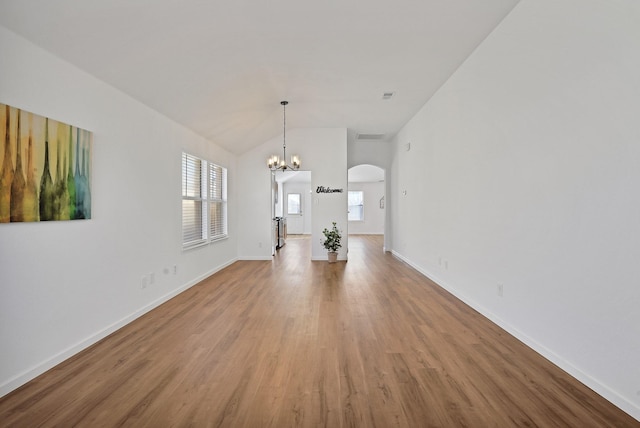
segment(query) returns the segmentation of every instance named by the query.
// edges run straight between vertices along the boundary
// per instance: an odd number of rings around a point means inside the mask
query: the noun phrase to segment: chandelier
[[[281,159],[276,155],[270,156],[268,160],[268,166],[271,171],[275,171],[298,170],[300,166],[300,158],[296,155],[291,156],[291,162],[292,166],[288,165],[286,161],[286,106],[288,103],[288,101],[281,101],[281,105],[283,106],[283,155]]]

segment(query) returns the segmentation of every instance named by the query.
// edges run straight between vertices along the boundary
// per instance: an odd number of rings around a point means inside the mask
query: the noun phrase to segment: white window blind
[[[227,237],[226,212],[226,169],[211,163],[209,165],[209,211],[210,239],[215,240]]]
[[[293,215],[302,215],[301,206],[301,193],[288,193],[287,213]]]
[[[363,221],[364,217],[364,203],[363,191],[348,191],[348,221]]]
[[[226,169],[189,154],[182,153],[182,242],[185,249],[204,244],[210,241],[225,238],[227,234],[226,197]]]
[[[202,197],[202,161],[194,156],[183,153],[182,156],[182,221],[183,247],[188,247],[196,245],[204,241],[203,218],[203,207],[204,201]]]

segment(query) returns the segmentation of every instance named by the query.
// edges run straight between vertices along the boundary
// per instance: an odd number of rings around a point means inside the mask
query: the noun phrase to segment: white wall
[[[0,49],[2,60],[0,79],[0,102],[87,129],[94,133],[92,173],[92,220],[82,221],[0,224],[0,384],[1,396],[106,335],[211,273],[236,259],[235,157],[211,143],[92,77],[0,27]],[[229,169],[229,239],[216,244],[182,253],[181,248],[180,156],[183,150],[213,160]],[[155,274],[155,282],[143,290],[141,286],[142,275]],[[177,275],[172,274],[172,266],[177,264]]]
[[[303,170],[311,171],[312,177],[311,187],[313,191],[311,207],[312,213],[312,260],[326,260],[326,250],[321,246],[322,229],[331,227],[331,222],[335,220],[344,232],[343,247],[337,256],[341,260],[346,260],[348,240],[347,229],[347,130],[343,128],[319,128],[297,129],[287,129],[287,148],[290,153],[300,155]],[[238,200],[238,221],[242,226],[239,231],[238,248],[240,258],[245,260],[256,259],[271,260],[271,209],[270,172],[266,166],[266,159],[272,154],[282,152],[282,136],[277,137],[238,157],[238,167],[241,172],[238,179],[238,193],[244,196]],[[344,193],[318,194],[314,190],[319,186],[344,189]]]
[[[385,194],[385,182],[356,182],[354,183],[349,183],[349,191],[363,191],[364,201],[364,221],[349,221],[349,234],[384,234],[385,209],[380,207],[380,200]]]
[[[637,261],[640,254],[640,120],[640,6],[635,0],[522,0],[504,21],[396,137],[392,176],[393,251],[626,411],[640,420],[640,291]],[[504,284],[504,297],[497,296],[497,284]],[[412,143],[409,153],[404,149],[407,142]]]
[[[358,165],[367,164],[377,166],[387,171],[391,167],[392,159],[391,143],[384,141],[351,141],[348,145],[348,169]]]

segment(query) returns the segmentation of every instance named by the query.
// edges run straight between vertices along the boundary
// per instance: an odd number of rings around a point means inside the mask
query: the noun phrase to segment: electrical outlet
[[[149,278],[149,285],[153,285],[155,281],[155,275],[152,271],[151,274],[150,272],[148,276]]]
[[[448,260],[444,260],[444,269],[447,270],[448,270],[449,264]]]
[[[262,248],[262,242],[258,242],[258,247],[261,248]]]
[[[177,273],[177,269],[178,269],[177,265],[173,265],[173,274],[176,275]]]
[[[498,283],[496,287],[496,292],[499,297],[503,297],[504,289],[504,287],[502,283]]]
[[[143,275],[141,278],[141,289],[145,289],[147,287],[148,283],[148,279],[146,275]]]

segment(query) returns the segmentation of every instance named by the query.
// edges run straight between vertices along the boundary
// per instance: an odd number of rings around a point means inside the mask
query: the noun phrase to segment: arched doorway
[[[348,227],[349,235],[371,235],[380,237],[381,250],[384,250],[384,240],[386,217],[386,195],[385,170],[377,166],[366,164],[352,166],[348,171]]]

